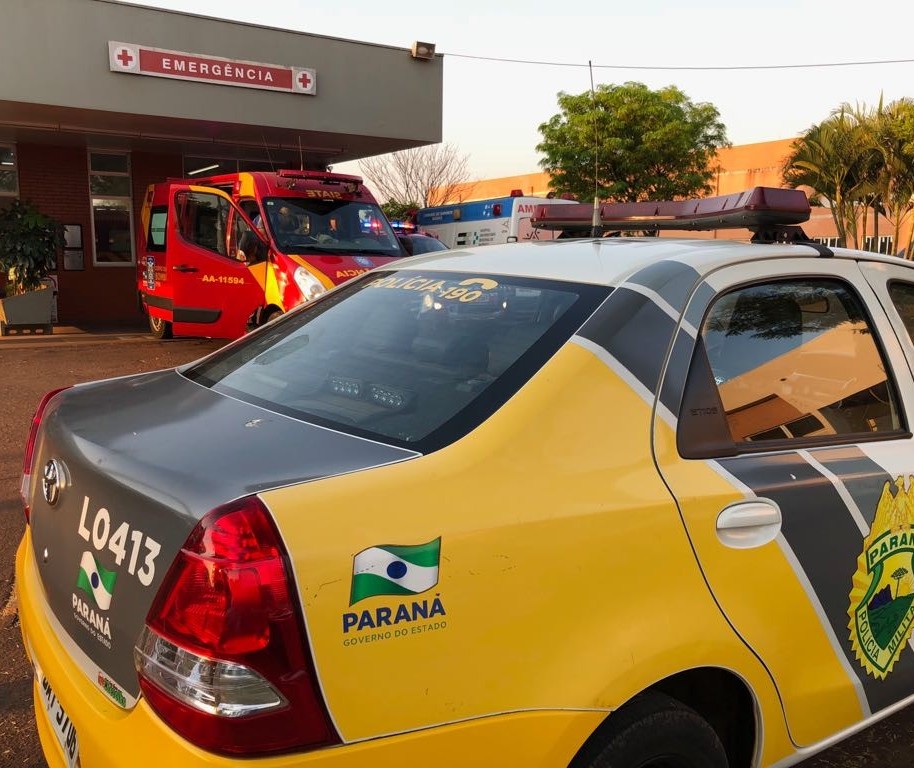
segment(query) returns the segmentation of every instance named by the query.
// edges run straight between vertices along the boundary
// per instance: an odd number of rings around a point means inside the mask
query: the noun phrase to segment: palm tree
[[[881,101],[872,118],[872,137],[874,146],[880,157],[880,169],[878,187],[881,206],[893,228],[893,249],[899,253],[901,232],[914,210],[914,99],[904,98],[883,107]],[[906,258],[912,259],[910,234],[904,251]]]
[[[858,117],[844,105],[834,112],[829,118],[811,127],[792,144],[792,150],[784,164],[783,177],[786,184],[793,188],[808,186],[815,195],[811,202],[830,206],[840,244],[845,247],[849,242],[855,247],[859,247],[858,224],[868,205],[867,194],[872,192],[872,174],[867,172],[867,165],[873,157],[867,151],[868,141],[864,125]]]
[[[860,155],[858,166],[860,181],[858,192],[863,202],[861,225],[860,229],[864,242],[866,238],[868,213],[872,210],[873,218],[873,250],[879,250],[879,216],[883,212],[882,202],[884,187],[884,165],[881,153],[877,145],[877,116],[882,107],[882,100],[876,110],[868,109],[864,103],[852,108],[846,102],[840,109],[852,114],[858,126],[857,137]]]

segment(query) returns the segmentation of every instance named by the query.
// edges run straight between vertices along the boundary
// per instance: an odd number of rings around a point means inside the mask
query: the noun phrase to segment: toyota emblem
[[[42,487],[43,495],[47,503],[51,506],[55,505],[59,498],[61,490],[65,487],[66,472],[62,464],[55,459],[51,459],[47,463],[44,468],[42,479]]]

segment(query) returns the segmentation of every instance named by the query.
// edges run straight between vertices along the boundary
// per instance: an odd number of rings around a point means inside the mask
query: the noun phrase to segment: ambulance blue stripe
[[[653,395],[657,392],[661,366],[675,329],[675,321],[648,298],[634,291],[622,287],[615,290],[612,294],[582,328],[578,334],[604,349],[628,371]]]
[[[914,656],[908,648],[903,651],[891,674],[883,681],[868,675],[856,657],[851,645],[848,613],[853,576],[863,544],[863,536],[831,481],[796,453],[782,453],[772,455],[739,457],[719,460],[720,465],[759,496],[770,498],[779,505],[782,515],[782,534],[796,557],[824,610],[829,623],[865,693],[871,711],[875,713],[909,694],[914,674]],[[869,484],[855,485],[855,490],[866,489],[859,503],[868,503]],[[874,474],[884,482],[889,476],[874,464]],[[833,466],[841,460],[826,456]],[[797,637],[796,642],[802,645],[803,639]],[[829,466],[817,456],[823,466]]]
[[[700,278],[699,273],[692,267],[677,261],[660,261],[640,270],[629,278],[626,282],[643,286],[652,290],[664,299],[674,309],[681,313],[693,288]]]
[[[486,220],[491,220],[495,217],[492,208],[494,204],[501,204],[501,212],[499,218],[508,217],[512,214],[515,198],[511,197],[494,199],[472,203],[434,207],[421,210],[417,212],[417,223],[420,227],[430,225],[455,222],[464,222]],[[454,214],[459,209],[459,218],[455,218]],[[544,203],[549,201],[543,200]]]

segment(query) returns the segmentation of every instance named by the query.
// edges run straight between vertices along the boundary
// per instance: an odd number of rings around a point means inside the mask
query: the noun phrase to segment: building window
[[[864,250],[888,255],[893,253],[892,240],[892,236],[880,236],[877,243],[876,239],[872,236],[865,236]]]
[[[832,248],[840,247],[839,244],[839,237],[818,237],[812,238],[814,242],[819,243],[827,247]]]
[[[15,150],[14,146],[0,145],[0,197],[16,197],[18,194],[18,183],[17,164]]]
[[[93,227],[94,261],[95,265],[130,265],[135,263],[133,247],[131,186],[129,156],[123,153],[89,152],[89,177]]]

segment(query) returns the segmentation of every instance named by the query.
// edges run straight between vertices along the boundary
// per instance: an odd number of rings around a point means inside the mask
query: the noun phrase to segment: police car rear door
[[[914,387],[904,353],[878,300],[854,260],[805,258],[761,261],[725,268],[709,274],[693,293],[682,321],[657,404],[654,433],[657,463],[675,497],[709,586],[734,629],[764,662],[779,690],[791,736],[797,745],[811,745],[914,694],[914,653],[907,646],[914,624],[914,446],[909,429]]]

